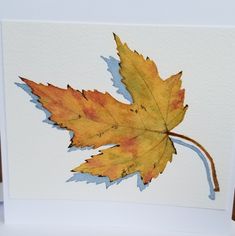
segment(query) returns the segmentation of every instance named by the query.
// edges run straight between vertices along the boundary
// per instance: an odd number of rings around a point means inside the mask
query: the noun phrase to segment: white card
[[[235,113],[234,108],[235,95],[233,91],[235,74],[234,64],[235,54],[235,30],[231,28],[142,26],[134,25],[109,25],[66,23],[6,22],[2,24],[4,76],[8,176],[6,183],[10,200],[54,200],[92,202],[136,203],[158,205],[217,209],[226,211],[231,187],[231,167],[234,162],[233,154]],[[174,136],[172,140],[177,151],[171,163],[167,162],[165,170],[159,176],[153,174],[149,183],[145,185],[142,177],[147,173],[137,166],[125,176],[121,176],[113,182],[109,182],[111,174],[96,167],[98,172],[92,171],[82,174],[71,172],[74,168],[83,164],[92,155],[97,155],[100,148],[68,148],[73,133],[66,128],[58,129],[47,119],[50,111],[45,112],[30,91],[29,87],[21,80],[19,76],[44,85],[48,83],[60,88],[67,89],[67,83],[75,90],[97,90],[103,93],[107,92],[120,103],[129,104],[134,103],[132,91],[135,85],[125,88],[122,71],[117,68],[119,60],[113,33],[119,36],[130,48],[155,62],[160,76],[164,80],[182,70],[182,86],[185,90],[184,104],[189,106],[182,122],[171,131],[185,135],[200,143],[212,156],[217,174],[220,191],[215,193],[211,165],[202,149],[190,141]],[[123,81],[114,82],[118,72]],[[121,145],[115,141],[103,144]],[[111,148],[100,144],[102,150]],[[144,138],[140,151],[145,149]],[[145,161],[141,166],[147,167],[149,162]],[[148,126],[148,120],[143,120],[144,126]],[[124,129],[120,135],[125,136],[125,132],[129,132]],[[159,99],[158,95],[153,95],[152,99]],[[149,94],[153,93],[153,88],[149,88]],[[117,171],[114,163],[112,171]],[[149,168],[153,171],[152,162]],[[132,68],[127,62],[126,67]]]

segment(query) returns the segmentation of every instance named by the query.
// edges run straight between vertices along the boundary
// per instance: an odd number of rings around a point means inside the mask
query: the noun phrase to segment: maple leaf
[[[82,147],[90,146],[94,148],[109,144],[115,144],[114,146],[101,151],[99,154],[93,156],[84,163],[72,170],[73,172],[88,173],[97,176],[106,176],[112,181],[124,177],[133,173],[139,172],[142,180],[144,184],[148,184],[151,180],[163,172],[168,162],[172,162],[172,155],[177,153],[170,136],[171,135],[187,139],[195,144],[203,150],[208,155],[208,159],[214,164],[212,159],[209,154],[199,143],[185,136],[171,132],[183,119],[188,106],[184,104],[184,98],[185,90],[181,88],[182,81],[181,80],[182,72],[175,74],[164,80],[160,76],[157,68],[154,62],[147,57],[146,59],[140,54],[130,49],[126,43],[122,43],[119,37],[115,35],[114,36],[120,61],[120,74],[122,78],[122,82],[130,94],[133,102],[130,104],[123,103],[117,100],[107,92],[103,93],[96,90],[92,91],[76,90],[68,85],[66,89],[60,88],[50,84],[46,85],[36,83],[25,78],[21,78],[31,89],[33,94],[38,95],[38,100],[46,110],[51,113],[49,119],[59,126],[74,132],[69,146]],[[216,176],[215,169],[212,168],[215,182],[217,181]],[[218,181],[215,185],[215,190],[218,191]]]

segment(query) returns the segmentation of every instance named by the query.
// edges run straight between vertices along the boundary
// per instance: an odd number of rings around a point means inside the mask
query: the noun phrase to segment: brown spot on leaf
[[[179,90],[176,99],[173,100],[171,104],[171,111],[179,108],[182,106],[184,99],[185,90],[183,89],[181,90]]]
[[[99,167],[101,165],[101,161],[97,158],[92,158],[85,161],[89,164],[89,167]]]
[[[123,151],[132,153],[134,155],[138,154],[137,153],[138,144],[137,143],[136,138],[130,138],[126,137],[122,139],[120,143],[120,146]]]
[[[86,94],[88,98],[97,103],[103,106],[105,105],[107,101],[103,98],[105,98],[102,93],[95,90],[94,92],[90,91],[87,91]]]
[[[97,120],[97,116],[96,111],[92,108],[85,107],[84,109],[83,107],[83,111],[85,115],[88,119],[95,120]]]

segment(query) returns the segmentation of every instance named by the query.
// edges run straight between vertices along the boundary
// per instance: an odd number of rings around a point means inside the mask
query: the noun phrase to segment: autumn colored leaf
[[[214,166],[213,160],[207,151],[197,142],[183,135],[174,133],[171,130],[181,123],[185,115],[188,106],[184,104],[184,98],[185,90],[181,88],[182,81],[181,80],[182,72],[175,74],[164,80],[160,76],[156,64],[149,57],[145,58],[140,54],[130,49],[126,43],[122,43],[119,37],[115,35],[114,36],[120,61],[120,74],[122,78],[122,82],[126,87],[132,98],[133,102],[129,104],[122,103],[111,96],[108,92],[102,93],[96,90],[92,91],[76,90],[68,85],[66,89],[60,88],[50,84],[46,85],[36,83],[25,78],[21,78],[31,89],[33,94],[38,95],[38,100],[46,110],[51,113],[49,119],[59,126],[68,130],[73,131],[73,136],[71,140],[70,146],[81,147],[89,146],[96,148],[109,144],[115,144],[114,146],[101,151],[98,155],[94,155],[84,163],[72,170],[73,172],[88,173],[97,176],[106,176],[112,181],[124,177],[133,173],[139,172],[142,180],[144,184],[148,184],[151,180],[163,172],[168,162],[172,161],[173,154],[176,154],[176,150],[170,136],[175,136],[187,139],[202,149]],[[212,167],[215,182],[215,189],[219,189],[215,171],[215,167]]]

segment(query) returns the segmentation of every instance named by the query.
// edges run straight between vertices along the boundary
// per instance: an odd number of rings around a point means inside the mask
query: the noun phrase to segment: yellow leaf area
[[[45,85],[36,83],[32,81],[22,78],[22,79],[31,89],[33,94],[37,95],[42,106],[51,113],[50,119],[62,128],[73,131],[74,135],[69,146],[83,147],[90,146],[94,148],[109,144],[115,144],[114,146],[101,151],[98,155],[93,156],[84,163],[73,169],[74,172],[87,173],[97,176],[106,176],[112,181],[133,173],[139,172],[144,184],[148,183],[154,178],[164,171],[167,163],[172,160],[172,156],[176,152],[172,142],[167,133],[176,126],[183,120],[187,107],[183,105],[184,99],[184,89],[181,89],[181,78],[182,72],[171,76],[165,80],[161,79],[156,66],[154,62],[148,58],[146,58],[129,48],[126,43],[122,43],[119,37],[115,35],[114,36],[120,61],[120,73],[122,80],[133,99],[133,104],[125,104],[117,100],[108,93],[102,93],[98,91],[78,91],[69,86],[65,89],[59,88],[51,84]]]

